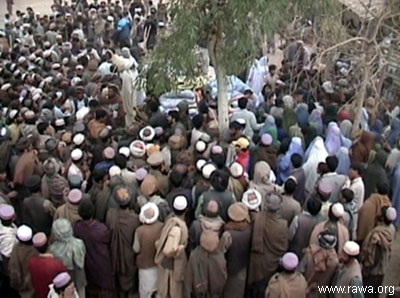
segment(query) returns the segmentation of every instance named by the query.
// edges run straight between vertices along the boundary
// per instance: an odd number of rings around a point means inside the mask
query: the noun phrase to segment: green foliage
[[[159,44],[150,57],[151,64],[146,72],[147,86],[148,90],[157,94],[173,89],[176,85],[178,78],[184,76],[188,78],[192,78],[199,74],[199,66],[195,51],[196,45],[206,48],[212,36],[219,36],[215,51],[217,60],[224,68],[228,74],[237,74],[248,68],[252,60],[261,55],[261,36],[265,33],[271,34],[285,27],[294,16],[289,8],[291,0],[169,0],[172,20],[167,33],[159,40]],[[318,0],[301,0],[294,6],[297,14],[301,11],[308,11],[310,18],[321,9],[329,8],[334,1]]]

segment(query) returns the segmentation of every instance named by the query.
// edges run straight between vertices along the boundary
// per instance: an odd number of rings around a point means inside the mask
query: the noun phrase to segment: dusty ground
[[[14,0],[13,11],[14,15],[16,10],[26,11],[26,7],[30,6],[36,12],[34,13],[47,14],[50,12],[50,8],[53,1],[49,0],[35,0],[31,1],[23,0]],[[6,0],[2,0],[0,6],[0,21],[1,27],[3,27],[4,21],[4,16],[6,12],[7,8],[6,4]]]
[[[385,278],[384,285],[391,286],[398,285],[400,281],[400,232],[398,232],[393,249],[392,258]],[[23,0],[14,0],[13,11],[20,10],[25,11],[27,6],[32,7],[34,11],[43,14],[49,13],[52,0],[35,0],[31,1]],[[269,55],[271,64],[280,65],[283,55],[281,51],[278,48],[274,55]],[[0,5],[0,27],[3,27],[4,21],[4,15],[6,12],[6,7],[5,0],[3,0]],[[154,3],[156,3],[159,1],[155,0]],[[380,296],[385,298],[385,295]]]

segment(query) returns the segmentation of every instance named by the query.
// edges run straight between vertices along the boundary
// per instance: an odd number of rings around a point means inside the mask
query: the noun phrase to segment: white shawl
[[[17,228],[13,223],[12,226],[8,227],[2,226],[0,223],[0,254],[8,258],[10,257],[14,247],[17,242],[18,244],[17,236],[16,238],[17,232]]]
[[[308,154],[306,154],[306,160],[303,166],[305,172],[306,180],[305,187],[307,191],[311,193],[318,178],[317,169],[319,163],[324,162],[328,154],[328,153],[325,147],[324,142],[322,138],[318,136],[310,146],[313,146],[308,150]]]

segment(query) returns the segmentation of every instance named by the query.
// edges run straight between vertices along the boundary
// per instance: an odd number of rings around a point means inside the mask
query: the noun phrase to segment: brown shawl
[[[376,261],[376,258],[379,257],[380,259],[378,263],[386,263],[391,254],[393,238],[393,236],[389,229],[385,226],[377,226],[368,234],[363,243],[362,250],[360,256],[360,260],[364,268],[379,266]],[[377,255],[377,251],[380,247],[382,255]],[[384,274],[384,272],[381,273]]]
[[[10,283],[11,287],[20,292],[32,291],[33,295],[33,290],[30,281],[30,275],[28,269],[28,260],[32,257],[36,256],[40,253],[31,245],[23,244],[24,243],[19,243],[14,246],[8,265],[10,277]]]
[[[220,245],[215,251],[208,251],[200,245],[192,252],[188,263],[186,267],[185,282],[185,292],[187,293],[187,297],[190,297],[190,293],[194,292],[196,297],[208,294],[207,296],[211,297],[216,296],[221,297],[227,278],[227,274],[226,261],[224,255],[224,251]]]
[[[78,221],[82,219],[78,213],[79,204],[71,204],[70,202],[66,202],[66,203],[58,208],[57,209],[54,215],[54,220],[58,219],[59,218],[63,218],[67,219],[73,224]]]
[[[96,140],[99,138],[99,134],[106,126],[105,124],[98,121],[94,119],[88,123],[88,128],[90,137],[95,140]]]
[[[135,254],[132,247],[133,247],[134,236],[136,229],[140,224],[138,216],[128,209],[124,210],[114,208],[116,209],[110,209],[107,213],[106,220],[106,224],[111,233],[111,243],[110,247],[113,269],[116,274],[123,274],[125,275],[133,273],[136,269]]]
[[[240,180],[232,177],[230,177],[227,189],[228,190],[230,191],[235,195],[236,201],[240,202],[242,198],[242,196],[244,192],[244,188]]]
[[[368,161],[370,151],[374,148],[375,138],[374,134],[370,132],[366,131],[362,131],[361,134],[360,139],[356,142],[352,148],[352,162],[367,163]]]
[[[54,173],[56,174],[46,174],[42,180],[41,188],[43,196],[50,199],[50,201],[55,205],[53,206],[58,207],[64,204],[64,196],[67,191],[68,193],[69,187],[68,182],[64,177],[59,174]]]
[[[170,232],[174,227],[178,227],[181,232],[181,237],[179,241],[180,246],[186,247],[188,240],[188,230],[185,222],[181,219],[175,216],[168,218],[165,224],[161,233],[160,239],[156,241],[156,247],[157,251],[155,257],[155,262],[158,266],[168,257],[164,253],[165,248]],[[185,268],[187,260],[185,255],[184,250],[180,251],[176,251],[176,254],[174,258],[173,275],[175,281],[183,281],[185,273]]]
[[[269,177],[270,177],[271,168],[267,162],[263,161],[258,161],[255,166],[253,179],[250,183],[249,188],[253,188],[260,192],[261,196],[264,198],[268,193],[275,192],[280,192],[280,188],[276,185],[270,181]],[[263,210],[265,210],[264,201],[263,202],[262,206]]]
[[[325,272],[329,266],[328,264],[331,263],[331,260],[336,259],[337,261],[337,255],[335,250],[333,249],[324,249],[315,244],[311,244],[309,248],[308,248],[310,252],[313,259],[314,267],[316,272]]]
[[[41,176],[42,172],[40,163],[37,156],[34,151],[30,151],[30,152],[23,153],[18,159],[15,169],[13,182],[17,185],[24,185],[24,183],[27,179],[28,178],[35,174],[37,174]]]
[[[277,298],[275,297],[284,298],[290,298],[294,297],[299,298],[305,298],[307,290],[307,283],[303,275],[299,272],[295,272],[290,274],[280,273],[275,274],[271,279],[268,285],[266,293],[264,298]]]
[[[253,227],[251,251],[248,278],[248,285],[266,278],[268,280],[276,270],[279,264],[279,260],[288,249],[288,228],[286,220],[282,219],[278,214],[264,211],[253,214]]]
[[[349,232],[347,228],[340,221],[336,223],[335,232],[336,235],[338,240],[337,247],[337,253],[341,255],[345,242],[349,240]],[[316,225],[314,228],[310,238],[310,245],[313,244],[318,244],[318,237],[321,232],[326,230],[330,230],[329,226],[333,223],[328,220],[326,220]]]
[[[378,220],[382,215],[381,211],[383,207],[392,207],[391,203],[389,199],[386,195],[382,195],[375,193],[370,196],[364,203],[360,209],[358,215],[357,238],[358,241],[363,241],[370,231],[375,227]]]

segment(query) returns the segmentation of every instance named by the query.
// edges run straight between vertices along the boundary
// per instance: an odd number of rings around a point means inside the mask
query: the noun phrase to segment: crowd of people
[[[142,297],[269,297],[329,297],[319,289],[323,286],[373,286],[375,293],[350,292],[330,295],[337,297],[378,297],[377,287],[381,286],[390,261],[396,229],[400,224],[397,214],[400,207],[400,128],[399,107],[390,103],[383,105],[367,92],[359,127],[352,127],[356,115],[347,103],[356,91],[349,60],[336,60],[332,80],[323,82],[315,74],[321,66],[315,64],[315,57],[302,41],[288,40],[282,65],[271,65],[264,56],[249,68],[247,79],[248,88],[230,100],[230,128],[222,132],[218,130],[216,99],[211,97],[206,87],[198,89],[195,108],[183,100],[172,110],[165,110],[155,95],[138,89],[136,82],[144,54],[156,47],[158,30],[168,24],[167,6],[160,1],[157,7],[150,1],[92,1],[59,2],[55,0],[51,15],[41,15],[30,9],[6,15],[5,29],[0,31],[0,297],[8,297]],[[291,82],[297,82],[293,92]]]

